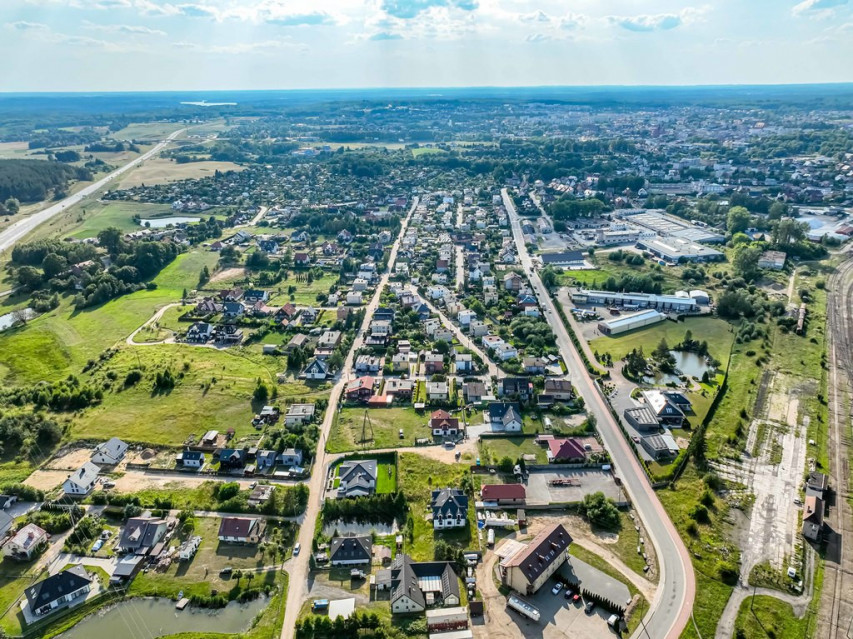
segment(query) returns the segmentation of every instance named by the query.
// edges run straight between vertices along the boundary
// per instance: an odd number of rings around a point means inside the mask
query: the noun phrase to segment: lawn
[[[571,271],[564,272],[560,277],[560,282],[565,285],[579,286],[595,290],[600,289],[606,279],[612,276],[618,279],[625,275],[636,276],[647,275],[660,282],[664,293],[672,293],[677,290],[688,288],[702,288],[702,285],[692,287],[680,278],[684,267],[657,267],[649,260],[642,266],[628,265],[624,263],[610,261],[605,255],[597,254],[593,259],[596,265],[596,269]],[[713,265],[710,270],[716,270]]]
[[[508,457],[514,462],[524,455],[530,454],[535,455],[537,464],[548,464],[545,448],[535,443],[535,439],[528,437],[490,437],[480,439],[479,444],[481,462],[485,465],[497,465],[503,457]]]
[[[432,147],[421,147],[412,149],[412,154],[414,158],[424,155],[439,154],[446,153],[443,149]]]
[[[347,460],[360,459],[375,459],[377,462],[377,480],[376,493],[395,493],[398,487],[397,482],[397,462],[395,453],[385,453],[374,455],[369,454],[355,454],[339,460],[342,463]],[[334,477],[339,477],[340,464],[335,468]],[[336,478],[335,483],[339,483]]]
[[[362,449],[372,449],[395,448],[403,446],[413,446],[416,438],[431,437],[427,426],[428,418],[425,414],[419,414],[412,408],[389,408],[369,409],[358,407],[345,407],[337,414],[326,445],[327,452],[338,453]],[[399,437],[399,429],[403,430],[404,438]],[[365,424],[365,413],[369,419],[369,424]],[[365,438],[363,441],[363,430],[365,430]]]
[[[18,562],[4,557],[0,563],[0,629],[10,634],[19,634],[21,630],[18,609],[14,604],[22,594],[25,588],[47,575],[35,570],[36,560],[29,562]]]
[[[410,534],[404,535],[404,551],[418,561],[432,560],[434,556],[434,544],[436,539],[442,539],[452,545],[467,549],[478,547],[476,532],[475,510],[472,503],[469,508],[469,524],[467,528],[444,532],[435,532],[430,521],[425,516],[430,511],[431,492],[433,488],[452,487],[459,487],[462,479],[468,472],[466,466],[458,464],[447,464],[412,453],[402,453],[399,458],[400,462],[399,486],[408,500],[410,511],[409,523],[412,527]]]
[[[328,391],[313,389],[300,382],[275,385],[275,375],[279,368],[275,357],[252,354],[241,348],[219,350],[175,344],[144,347],[122,347],[102,368],[91,373],[89,379],[106,384],[110,376],[116,379],[105,392],[102,403],[75,416],[68,435],[73,439],[106,438],[119,434],[132,441],[176,446],[182,444],[190,433],[198,435],[209,429],[224,431],[233,426],[238,437],[255,432],[250,422],[256,408],[252,406],[252,394],[259,378],[276,388],[279,400],[290,398],[315,399],[328,396]],[[154,393],[152,380],[155,371],[171,368],[173,373],[182,377],[173,389],[164,393]],[[143,369],[143,379],[131,388],[123,388],[123,380],[131,369]]]
[[[645,565],[645,561],[642,556],[636,551],[639,544],[639,534],[635,529],[635,523],[626,512],[620,510],[620,519],[621,527],[619,531],[616,543],[612,544],[603,544],[603,546],[611,551],[615,554],[632,570],[638,574],[647,578],[649,577],[643,570]]]
[[[288,279],[282,281],[276,285],[276,291],[271,294],[271,300],[267,303],[271,306],[280,306],[291,302],[297,305],[317,305],[317,295],[321,293],[328,294],[331,287],[337,284],[339,276],[332,274],[325,274],[309,283],[303,278],[301,282],[296,278],[299,274],[291,272]],[[291,287],[294,287],[293,293],[289,292]]]
[[[734,327],[724,320],[708,317],[691,317],[679,322],[665,321],[651,326],[620,334],[613,337],[603,336],[590,341],[590,348],[600,353],[610,353],[614,361],[622,358],[635,348],[641,348],[648,357],[663,337],[671,348],[682,341],[687,330],[692,331],[693,339],[708,341],[710,355],[721,362],[724,370],[732,343],[735,337]]]
[[[807,629],[814,630],[816,623],[809,613],[800,619],[796,618],[790,605],[774,597],[764,596],[747,597],[742,604],[738,614],[735,627],[739,637],[746,639],[764,639],[768,637],[789,638],[808,637]]]

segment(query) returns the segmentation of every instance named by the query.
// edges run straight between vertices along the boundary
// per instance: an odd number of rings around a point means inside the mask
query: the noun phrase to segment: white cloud
[[[110,33],[118,33],[128,35],[144,35],[167,36],[166,32],[139,25],[111,24],[98,24],[87,21],[82,25],[85,29]]]
[[[7,27],[18,31],[49,31],[50,29],[46,24],[24,21],[19,21],[5,24]]]
[[[336,21],[331,15],[323,11],[316,11],[308,13],[288,14],[277,16],[272,16],[265,18],[265,22],[280,26],[317,26],[334,24]]]
[[[519,19],[523,22],[534,23],[551,23],[551,17],[547,14],[540,10],[531,13],[519,15]]]
[[[402,40],[403,36],[399,33],[384,32],[377,32],[367,38],[372,41],[383,41]]]
[[[792,14],[796,16],[805,15],[827,16],[837,7],[847,4],[848,0],[804,0],[792,8]]]
[[[607,20],[612,24],[633,32],[647,32],[671,30],[701,20],[706,11],[705,7],[700,9],[688,7],[676,13],[649,14],[630,16],[608,16]]]

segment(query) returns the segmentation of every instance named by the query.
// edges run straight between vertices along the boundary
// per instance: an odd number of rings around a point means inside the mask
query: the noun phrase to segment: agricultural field
[[[413,446],[416,438],[431,437],[427,424],[429,417],[424,413],[419,413],[410,407],[368,409],[357,407],[344,407],[336,416],[326,446],[327,452],[338,453],[363,449],[375,449],[396,448],[402,446]],[[365,426],[365,413],[369,418],[370,424]],[[362,439],[363,427],[366,428],[366,439]],[[399,437],[399,429],[403,430],[403,439]]]
[[[120,188],[126,189],[144,185],[150,186],[188,179],[198,179],[214,175],[216,171],[224,172],[231,171],[242,171],[246,167],[230,162],[204,161],[179,164],[173,160],[161,157],[157,157],[148,160],[121,179]]]
[[[169,122],[148,122],[146,123],[133,123],[120,130],[113,133],[112,137],[117,140],[123,140],[158,141],[166,137],[174,131],[184,128],[184,124]]]

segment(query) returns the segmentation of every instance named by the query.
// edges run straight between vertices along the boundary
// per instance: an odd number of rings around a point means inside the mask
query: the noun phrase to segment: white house
[[[63,484],[63,490],[66,496],[87,496],[94,488],[101,468],[90,462],[86,462],[77,470],[68,477]]]
[[[22,527],[3,547],[3,552],[4,556],[22,560],[30,560],[42,544],[47,544],[48,540],[48,533],[35,524],[30,523]]]
[[[457,314],[457,319],[462,326],[466,327],[470,325],[471,321],[475,320],[478,317],[474,311],[468,309],[464,309]]]
[[[114,437],[109,440],[100,444],[96,447],[93,455],[91,461],[96,464],[107,465],[116,465],[123,459],[128,449],[128,444],[116,437]]]
[[[518,356],[518,351],[511,345],[505,343],[501,343],[494,347],[495,352],[501,361],[506,361],[510,359],[514,358]]]
[[[356,305],[361,305],[363,302],[362,297],[362,293],[359,291],[353,291],[355,290],[347,292],[346,298],[346,304],[355,306]]]

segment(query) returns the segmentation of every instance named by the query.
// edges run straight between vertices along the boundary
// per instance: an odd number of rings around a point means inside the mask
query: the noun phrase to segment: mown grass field
[[[144,123],[132,123],[111,135],[115,140],[160,140],[166,137],[173,132],[184,127],[182,123],[164,122],[148,122]]]
[[[143,228],[133,220],[133,215],[138,215],[142,218],[157,218],[170,216],[174,213],[169,205],[162,204],[148,204],[116,201],[103,203],[95,202],[88,202],[78,208],[76,219],[77,223],[72,230],[66,230],[64,236],[80,239],[88,238],[97,236],[99,232],[107,228],[114,227],[126,233],[140,230]]]
[[[431,437],[428,427],[429,416],[425,413],[421,414],[409,407],[400,407],[369,409],[358,407],[345,407],[336,416],[326,446],[327,452],[338,453],[363,449],[380,449],[414,445],[414,439],[422,437]],[[367,441],[361,440],[366,411],[372,426],[372,439],[369,425],[367,429]],[[403,429],[404,438],[399,437],[399,429]]]
[[[401,453],[400,457],[399,488],[404,492],[409,504],[413,529],[412,534],[404,537],[404,551],[417,561],[433,560],[434,556],[435,539],[442,539],[452,545],[464,548],[477,548],[475,511],[474,507],[469,507],[469,524],[467,528],[444,532],[434,532],[431,522],[426,520],[425,514],[430,513],[431,490],[445,487],[458,488],[467,471],[464,465],[456,464],[450,465],[412,453]]]
[[[10,634],[20,634],[21,628],[17,605],[13,605],[23,593],[25,588],[31,585],[47,575],[45,571],[36,570],[37,560],[26,562],[18,562],[4,557],[0,563],[0,629]]]
[[[496,465],[505,457],[509,457],[514,463],[524,455],[530,454],[535,455],[537,464],[547,464],[547,457],[545,448],[536,444],[533,438],[525,437],[506,437],[496,438],[480,438],[479,445],[481,461],[484,465]]]
[[[203,161],[180,164],[170,159],[159,157],[147,160],[140,166],[127,174],[121,181],[121,188],[126,189],[143,185],[150,186],[188,179],[198,179],[215,175],[216,171],[224,172],[231,171],[241,171],[246,168],[231,162]]]
[[[694,340],[704,340],[708,342],[710,355],[721,362],[724,371],[735,333],[733,325],[724,320],[711,317],[691,317],[678,322],[667,321],[611,337],[603,336],[590,341],[590,348],[601,353],[610,353],[614,361],[622,358],[635,348],[641,348],[648,357],[657,346],[664,338],[671,347],[682,341],[687,330],[691,330]]]
[[[297,281],[296,274],[291,272],[289,278],[277,284],[275,291],[268,302],[270,306],[280,306],[291,302],[297,305],[317,305],[317,295],[321,293],[328,294],[331,287],[337,283],[339,276],[331,274],[325,274],[320,278],[313,280],[310,284],[306,281]],[[288,292],[290,287],[296,287],[292,294]],[[368,299],[367,293],[363,298]]]

